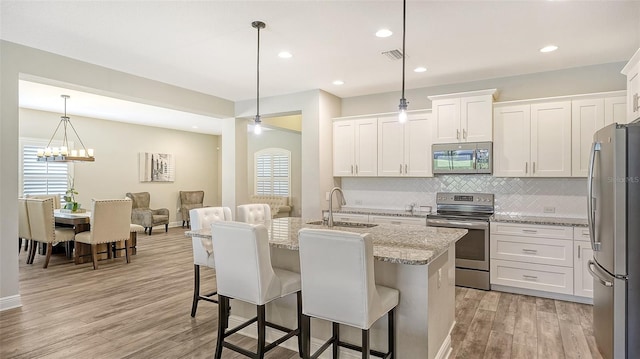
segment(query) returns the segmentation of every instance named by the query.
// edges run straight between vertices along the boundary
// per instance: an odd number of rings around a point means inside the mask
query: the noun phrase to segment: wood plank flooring
[[[0,358],[209,358],[213,357],[217,332],[217,305],[201,301],[195,318],[190,317],[193,282],[193,267],[190,238],[185,238],[183,228],[170,228],[167,234],[157,230],[152,236],[140,235],[138,239],[138,252],[127,265],[123,258],[100,261],[98,270],[93,270],[90,263],[75,265],[63,255],[53,255],[47,270],[41,267],[44,256],[37,255],[33,265],[25,265],[26,253],[20,253],[20,291],[23,307],[0,312]],[[592,335],[591,306],[498,292],[488,292],[456,287],[456,326],[453,332],[453,352],[450,358],[470,359],[479,358],[600,358]],[[216,273],[203,267],[201,279],[204,291],[214,290]],[[298,357],[297,353],[283,348],[275,348],[266,358],[290,359]],[[237,345],[254,348],[257,341],[235,334],[232,339]],[[243,357],[225,349],[223,357],[233,359]]]

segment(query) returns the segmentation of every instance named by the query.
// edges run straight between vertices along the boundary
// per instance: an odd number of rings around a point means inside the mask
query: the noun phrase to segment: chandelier
[[[90,148],[87,149],[78,134],[67,115],[66,102],[70,96],[66,95],[60,95],[64,100],[64,116],[61,116],[61,119],[46,147],[37,150],[37,161],[60,162],[83,161],[93,162],[95,160],[94,155],[94,150]],[[67,131],[69,127],[73,131],[81,146],[79,149],[71,149],[69,145]],[[64,134],[63,133],[62,145],[59,147],[51,147],[51,144],[57,133],[62,126]]]

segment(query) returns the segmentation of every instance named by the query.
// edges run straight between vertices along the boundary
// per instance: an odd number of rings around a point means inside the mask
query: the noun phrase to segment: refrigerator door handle
[[[593,198],[593,179],[594,175],[595,165],[596,152],[599,152],[601,150],[601,146],[599,142],[593,142],[591,149],[588,176],[588,196],[587,200],[588,212],[588,225],[589,229],[590,239],[592,250],[597,251],[601,250],[601,242],[596,242],[595,237],[595,210],[594,208],[595,198]]]
[[[600,283],[601,284],[607,287],[613,287],[613,282],[607,280],[602,278],[595,272],[593,268],[596,264],[593,260],[589,260],[587,268],[589,272],[594,279],[599,281]]]

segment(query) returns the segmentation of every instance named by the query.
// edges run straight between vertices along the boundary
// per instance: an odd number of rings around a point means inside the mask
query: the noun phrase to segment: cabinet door
[[[480,96],[462,97],[460,103],[461,114],[460,112],[461,141],[470,142],[492,141],[493,137],[493,127],[492,110],[493,100],[491,95],[484,95]]]
[[[572,166],[571,175],[575,177],[587,177],[591,145],[595,132],[604,126],[604,99],[592,99],[572,101],[571,129],[572,135],[572,151],[571,160]]]
[[[405,175],[415,177],[429,177],[433,176],[432,171],[431,146],[431,119],[429,114],[424,113],[422,114],[411,114],[405,126],[404,141],[405,148],[404,153]]]
[[[398,122],[398,117],[392,117],[378,118],[378,176],[402,176],[404,173],[404,154],[405,146],[404,142],[405,130],[405,126],[409,126],[410,121],[404,124]]]
[[[562,101],[556,102],[536,104],[531,104],[531,162],[532,168],[531,175],[537,177],[571,177],[571,101]]]
[[[604,121],[604,127],[613,123],[626,124],[629,120],[626,114],[626,97],[624,96],[617,97],[605,98],[604,103],[604,112],[605,116]]]
[[[356,145],[355,152],[355,176],[377,176],[377,119],[362,119],[355,121],[355,141]]]
[[[529,166],[530,154],[530,105],[516,105],[518,106],[499,107],[494,110],[494,153],[493,158],[494,162],[493,171],[494,176],[503,177],[522,177],[529,176],[530,170]]]
[[[627,123],[639,118],[640,118],[640,61],[635,66],[631,68],[627,75]]]
[[[337,121],[333,123],[333,176],[353,176],[355,173],[354,163],[355,155],[355,126],[354,121],[346,120],[348,121]]]
[[[593,253],[589,242],[577,241],[574,244],[574,253],[576,253],[574,260],[574,295],[584,297],[593,298],[593,279],[588,271],[587,264],[589,259],[593,258]]]
[[[461,140],[460,121],[460,99],[458,98],[451,99],[435,100],[432,103],[432,107],[434,119],[433,130],[433,143],[449,143],[458,142]]]
[[[416,217],[407,217],[393,216],[373,215],[369,215],[369,223],[376,223],[398,225],[413,225],[426,226],[426,221],[424,217],[420,218]]]

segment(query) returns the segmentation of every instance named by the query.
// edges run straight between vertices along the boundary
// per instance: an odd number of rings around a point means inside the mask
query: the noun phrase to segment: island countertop
[[[377,260],[394,263],[414,265],[426,265],[448,249],[450,245],[468,233],[466,229],[460,229],[406,225],[401,226],[395,225],[379,224],[373,227],[346,227],[334,226],[332,230],[338,230],[357,233],[369,233],[373,236],[374,246],[374,256]],[[269,231],[269,244],[273,247],[294,250],[298,250],[298,231],[303,228],[328,229],[326,225],[307,224],[313,220],[305,220],[295,217],[274,219],[266,224]],[[188,237],[197,237],[207,240],[211,240],[211,229],[203,229],[184,232]]]

